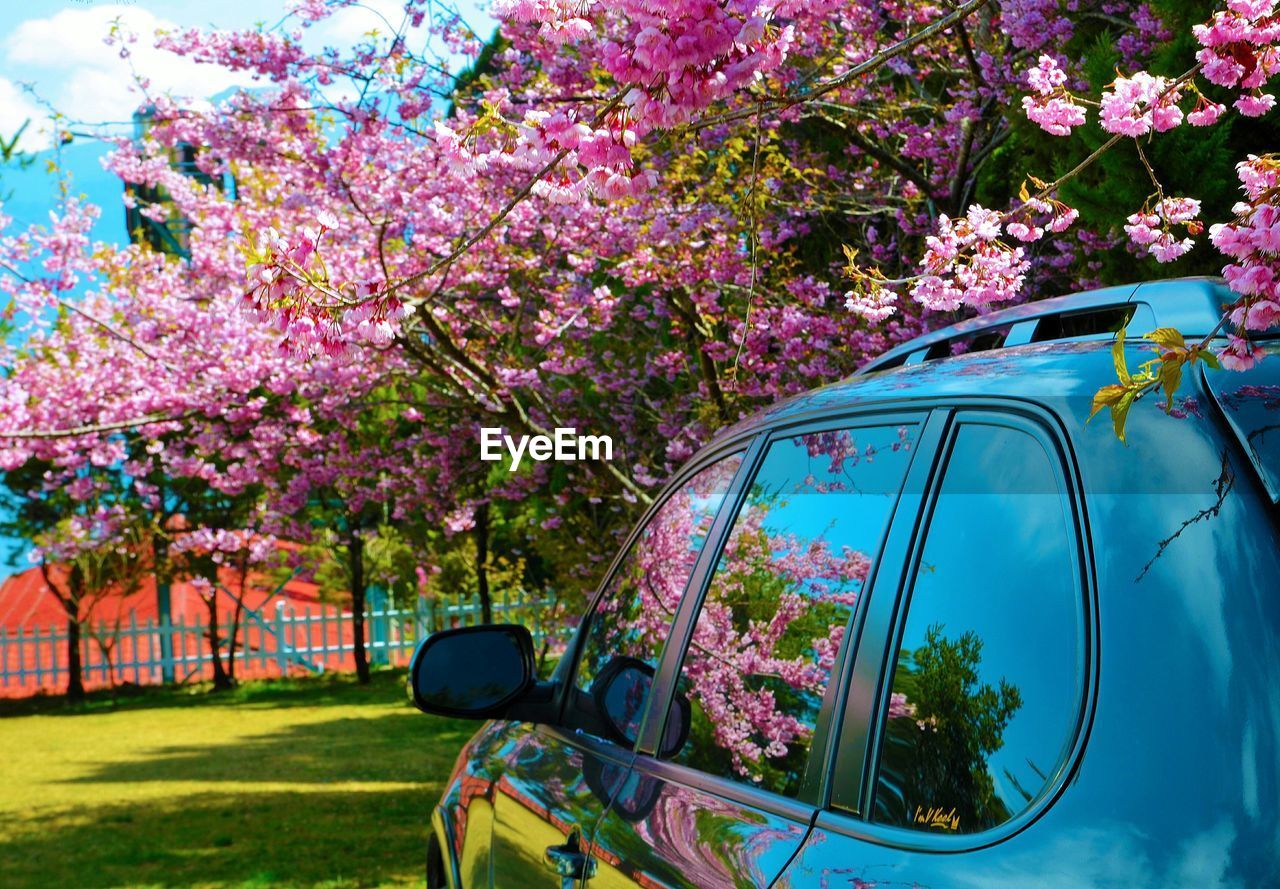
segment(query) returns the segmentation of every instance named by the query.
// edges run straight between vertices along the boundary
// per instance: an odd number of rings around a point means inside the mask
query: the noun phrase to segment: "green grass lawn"
[[[376,673],[372,685],[363,688],[347,677],[253,683],[226,695],[163,690],[116,701],[103,697],[73,709],[54,700],[0,705],[0,887],[209,886],[421,886],[430,816],[458,750],[477,724],[424,716],[406,702],[403,671]]]

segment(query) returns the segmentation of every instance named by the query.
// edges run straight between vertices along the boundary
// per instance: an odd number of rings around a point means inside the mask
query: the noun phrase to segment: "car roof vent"
[[[1134,316],[1137,306],[1129,303],[1119,306],[1109,306],[1077,312],[1050,315],[1040,318],[1031,337],[1031,342],[1046,342],[1092,338],[1102,334],[1114,335],[1129,325]]]
[[[940,340],[928,347],[924,360],[934,360],[964,354],[993,350],[1002,347],[1013,325],[1003,325],[1005,326],[979,330],[944,340]]]
[[[1206,336],[1217,327],[1223,305],[1235,299],[1223,280],[1215,278],[1185,278],[1107,288],[1027,303],[971,319],[922,335],[898,346],[860,368],[859,374],[946,358],[967,353],[1039,343],[1110,339],[1123,327],[1135,338],[1160,327],[1175,327],[1188,336]]]

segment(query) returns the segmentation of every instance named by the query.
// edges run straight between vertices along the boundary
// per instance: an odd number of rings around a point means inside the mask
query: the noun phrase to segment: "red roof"
[[[36,567],[8,578],[0,586],[0,628],[11,630],[66,624],[66,614],[58,598],[50,591],[40,568]],[[120,614],[132,614],[139,624],[159,619],[155,576],[147,576],[137,591],[127,596],[106,594],[94,604],[88,619],[95,623],[99,620],[111,622]],[[268,577],[250,572],[246,589],[241,588],[240,573],[223,567],[219,576],[220,585],[241,599],[247,608],[260,609],[272,596],[274,587]],[[170,615],[173,623],[207,618],[208,608],[191,582],[179,581],[170,587]],[[294,579],[286,584],[278,598],[297,607],[311,606],[338,611],[334,603],[321,604],[317,584]],[[224,591],[218,590],[218,609],[234,609],[235,599]],[[59,584],[63,571],[56,566],[52,569],[54,582]]]
[[[308,670],[298,658],[315,668],[351,669],[352,623],[346,608],[332,602],[320,603],[316,584],[291,579],[278,594],[269,577],[251,573],[242,590],[239,572],[222,568],[216,606],[223,642],[239,599],[248,610],[259,612],[260,621],[245,612],[241,617],[235,672],[240,678],[280,675],[280,648],[275,634],[278,603],[285,603],[289,619],[284,642],[289,670]],[[0,697],[66,690],[66,614],[56,596],[51,592],[40,568],[32,568],[0,583]],[[108,667],[97,647],[83,637],[84,682],[89,689],[124,682],[151,684],[161,682],[158,656],[161,633],[150,628],[159,625],[155,577],[147,576],[138,590],[126,596],[106,594],[94,603],[87,619],[92,626],[106,624],[108,637],[118,625],[123,631]],[[193,584],[185,581],[172,584],[170,615],[174,630],[175,677],[182,682],[212,677],[207,628],[210,610]],[[66,569],[54,567],[51,575],[57,584]]]

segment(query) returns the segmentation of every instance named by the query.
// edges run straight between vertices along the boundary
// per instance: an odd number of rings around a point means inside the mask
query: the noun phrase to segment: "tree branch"
[[[837,76],[821,82],[815,87],[761,102],[755,106],[704,118],[689,124],[688,129],[699,130],[750,117],[762,111],[786,109],[802,103],[811,102],[828,93],[843,87],[864,75],[882,66],[891,59],[906,53],[918,45],[947,30],[986,4],[991,0],[968,0],[951,12]]]
[[[8,432],[0,430],[0,441],[9,440],[55,439],[132,429],[154,424],[180,422],[201,413],[195,409],[178,415],[152,414],[126,420],[97,424],[91,424],[57,430],[25,430]]]

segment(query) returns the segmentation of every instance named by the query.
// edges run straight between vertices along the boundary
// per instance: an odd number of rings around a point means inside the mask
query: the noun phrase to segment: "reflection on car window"
[[[1269,494],[1274,501],[1280,502],[1280,376],[1277,372],[1275,355],[1280,352],[1280,344],[1272,342],[1262,344],[1272,360],[1261,362],[1244,371],[1209,374],[1206,378],[1209,387],[1223,408],[1226,419],[1259,472]]]
[[[1012,428],[974,424],[960,426],[916,569],[890,695],[874,810],[875,821],[926,831],[969,833],[994,827],[1016,815],[1040,795],[1059,769],[1077,717],[1082,675],[1080,593],[1075,571],[1075,536],[1053,459],[1035,437]]]
[[[794,795],[801,779],[817,715],[848,620],[860,594],[909,463],[914,426],[896,426],[837,430],[779,440],[772,444],[748,492],[712,578],[683,663],[680,690],[693,705],[690,737],[674,759],[706,772],[746,782],[781,794]]]
[[[675,612],[714,519],[743,457],[740,453],[723,458],[695,475],[671,494],[640,533],[589,616],[575,682],[578,691],[590,696],[596,680],[614,660],[633,657],[654,668]],[[643,702],[631,701],[632,716],[642,710]]]

